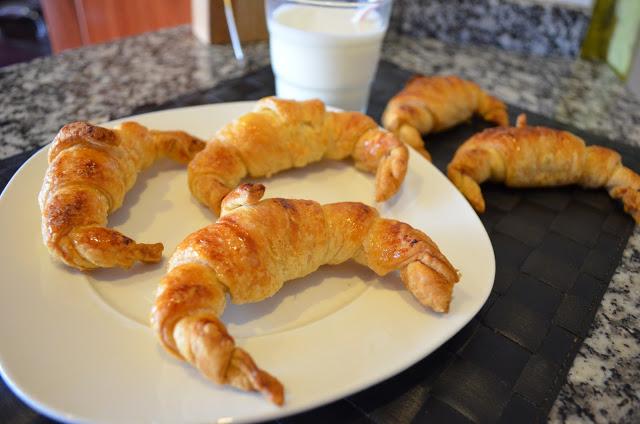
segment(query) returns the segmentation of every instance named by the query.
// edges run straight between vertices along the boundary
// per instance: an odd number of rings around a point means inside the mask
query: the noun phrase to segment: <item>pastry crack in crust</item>
[[[422,136],[434,132],[442,131],[469,120],[474,114],[478,114],[486,120],[501,126],[508,126],[508,118],[506,105],[502,102],[484,91],[475,83],[453,76],[428,76],[416,75],[409,80],[404,88],[391,99],[387,105],[382,117],[383,126],[394,133],[404,142],[410,145],[430,161],[431,157],[425,148]]]
[[[408,149],[393,134],[379,128],[371,118],[358,112],[328,112],[320,100],[297,101],[266,97],[258,102],[253,112],[244,115],[223,127],[189,165],[188,173],[190,190],[197,199],[219,215],[221,200],[246,177],[268,177],[286,169],[301,167],[323,159],[341,160],[352,156],[357,169],[376,174],[375,192],[377,201],[385,201],[397,192],[405,177],[408,164]]]
[[[523,113],[517,118],[517,127],[497,128],[488,129],[473,136],[458,148],[448,168],[448,175],[450,179],[478,212],[484,212],[485,204],[479,184],[486,181],[501,182],[510,187],[550,187],[576,184],[586,188],[606,188],[611,197],[622,201],[626,212],[632,216],[636,222],[640,222],[640,176],[622,164],[621,156],[613,150],[597,145],[587,146],[582,139],[568,132],[544,127],[532,127],[527,125],[526,117]]]
[[[273,198],[262,200],[264,185],[243,184],[226,196],[221,205],[222,214],[218,221],[189,235],[178,245],[169,262],[167,273],[160,283],[151,315],[151,321],[160,341],[168,351],[196,367],[208,378],[219,384],[227,384],[243,390],[261,392],[277,405],[284,403],[284,387],[277,379],[258,367],[248,353],[237,347],[219,319],[225,308],[227,293],[234,303],[249,303],[261,301],[275,294],[285,282],[310,274],[325,264],[338,264],[352,259],[382,276],[398,270],[405,286],[421,304],[438,312],[447,312],[451,301],[453,286],[459,279],[459,274],[433,241],[424,233],[402,222],[381,218],[375,209],[361,203],[346,202],[321,205],[314,201]]]
[[[56,136],[49,150],[48,160],[49,164],[38,199],[42,215],[42,232],[44,242],[52,256],[77,269],[86,270],[102,267],[130,267],[135,261],[156,262],[160,260],[163,248],[162,243],[148,244],[137,243],[115,230],[106,228],[107,216],[121,206],[126,193],[134,184],[138,173],[161,157],[167,157],[182,163],[188,162],[206,144],[201,140],[181,131],[153,131],[133,122],[127,122],[113,130],[81,122],[75,122],[64,126]]]

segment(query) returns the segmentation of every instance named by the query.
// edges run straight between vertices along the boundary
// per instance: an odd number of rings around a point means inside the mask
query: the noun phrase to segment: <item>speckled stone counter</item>
[[[0,159],[46,144],[64,123],[75,120],[103,121],[129,115],[136,107],[165,102],[177,96],[212,87],[223,80],[241,75],[268,64],[268,46],[264,43],[247,46],[248,63],[244,66],[237,65],[229,46],[204,46],[192,38],[188,27],[179,27],[94,47],[67,52],[58,56],[0,69]],[[392,36],[384,44],[383,57],[399,66],[421,73],[452,73],[474,80],[505,101],[622,142],[640,146],[640,101],[629,93],[606,66],[568,59],[531,58],[488,48],[451,47],[434,40]],[[589,334],[576,359],[549,417],[550,421],[640,422],[640,230],[636,229],[600,307]]]
[[[548,56],[577,57],[590,20],[591,10],[586,7],[572,7],[563,3],[528,0],[394,0],[391,28],[399,34],[437,39],[450,44],[460,44],[497,47],[510,51]]]

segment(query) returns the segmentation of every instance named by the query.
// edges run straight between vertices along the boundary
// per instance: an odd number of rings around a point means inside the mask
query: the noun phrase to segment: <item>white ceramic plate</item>
[[[32,157],[16,174],[0,197],[0,270],[0,369],[6,382],[27,403],[44,414],[66,421],[115,422],[243,422],[278,418],[325,404],[363,389],[401,372],[433,351],[463,327],[478,312],[490,293],[495,271],[494,255],[488,236],[473,210],[442,174],[416,153],[411,155],[407,177],[400,192],[388,203],[378,205],[382,214],[411,224],[429,234],[464,275],[455,289],[450,313],[443,315],[427,311],[404,290],[397,272],[382,278],[355,263],[323,268],[310,276],[288,284],[271,299],[252,305],[230,306],[222,317],[238,344],[252,354],[258,364],[280,379],[286,388],[286,404],[279,409],[260,396],[213,385],[192,368],[166,354],[147,325],[155,287],[163,273],[164,265],[138,265],[130,270],[103,270],[81,273],[53,262],[41,241],[40,214],[36,199],[47,165],[45,148]],[[109,223],[140,242],[164,242],[166,258],[187,234],[215,220],[211,214],[192,199],[187,188],[185,169],[168,162],[161,162],[141,174],[134,188],[127,195],[124,206],[111,217]],[[374,176],[357,171],[349,162],[324,162],[301,169],[284,172],[264,181],[267,187],[266,197],[310,198],[321,202],[360,201],[373,205]],[[253,108],[253,101],[160,111],[131,118],[155,129],[183,129],[203,138],[210,138],[220,126]]]

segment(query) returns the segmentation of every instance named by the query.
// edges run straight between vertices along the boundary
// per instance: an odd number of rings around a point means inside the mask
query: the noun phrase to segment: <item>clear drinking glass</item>
[[[279,97],[297,99],[319,98],[329,105],[348,110],[366,111],[370,89],[378,65],[381,44],[388,26],[392,0],[265,0],[266,14],[270,40],[271,63],[276,80],[276,93]]]

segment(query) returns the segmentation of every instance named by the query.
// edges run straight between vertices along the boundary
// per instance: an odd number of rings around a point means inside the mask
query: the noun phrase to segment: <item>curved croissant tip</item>
[[[262,184],[243,183],[230,192],[222,199],[220,212],[221,216],[240,206],[255,204],[260,201],[263,196],[266,189],[264,185]]]
[[[263,192],[267,189],[266,188],[263,184],[259,183],[244,183],[239,185],[236,189],[236,190],[240,191],[259,192],[259,191]]]
[[[242,183],[237,187],[226,195],[223,201],[228,198],[229,199],[237,198],[241,196],[252,199],[260,198],[265,194],[266,188],[263,184],[259,183]]]
[[[274,380],[271,383],[271,387],[268,389],[266,394],[270,401],[274,404],[280,407],[284,405],[284,399],[285,401],[284,392],[284,388],[280,382],[276,378],[270,377]]]
[[[520,113],[522,114],[518,115],[516,122],[516,127],[518,128],[522,128],[527,126],[527,117],[525,113]]]
[[[375,202],[379,203],[384,202],[390,198],[391,196],[392,198],[392,194],[381,192],[377,192],[376,190],[375,197]]]

